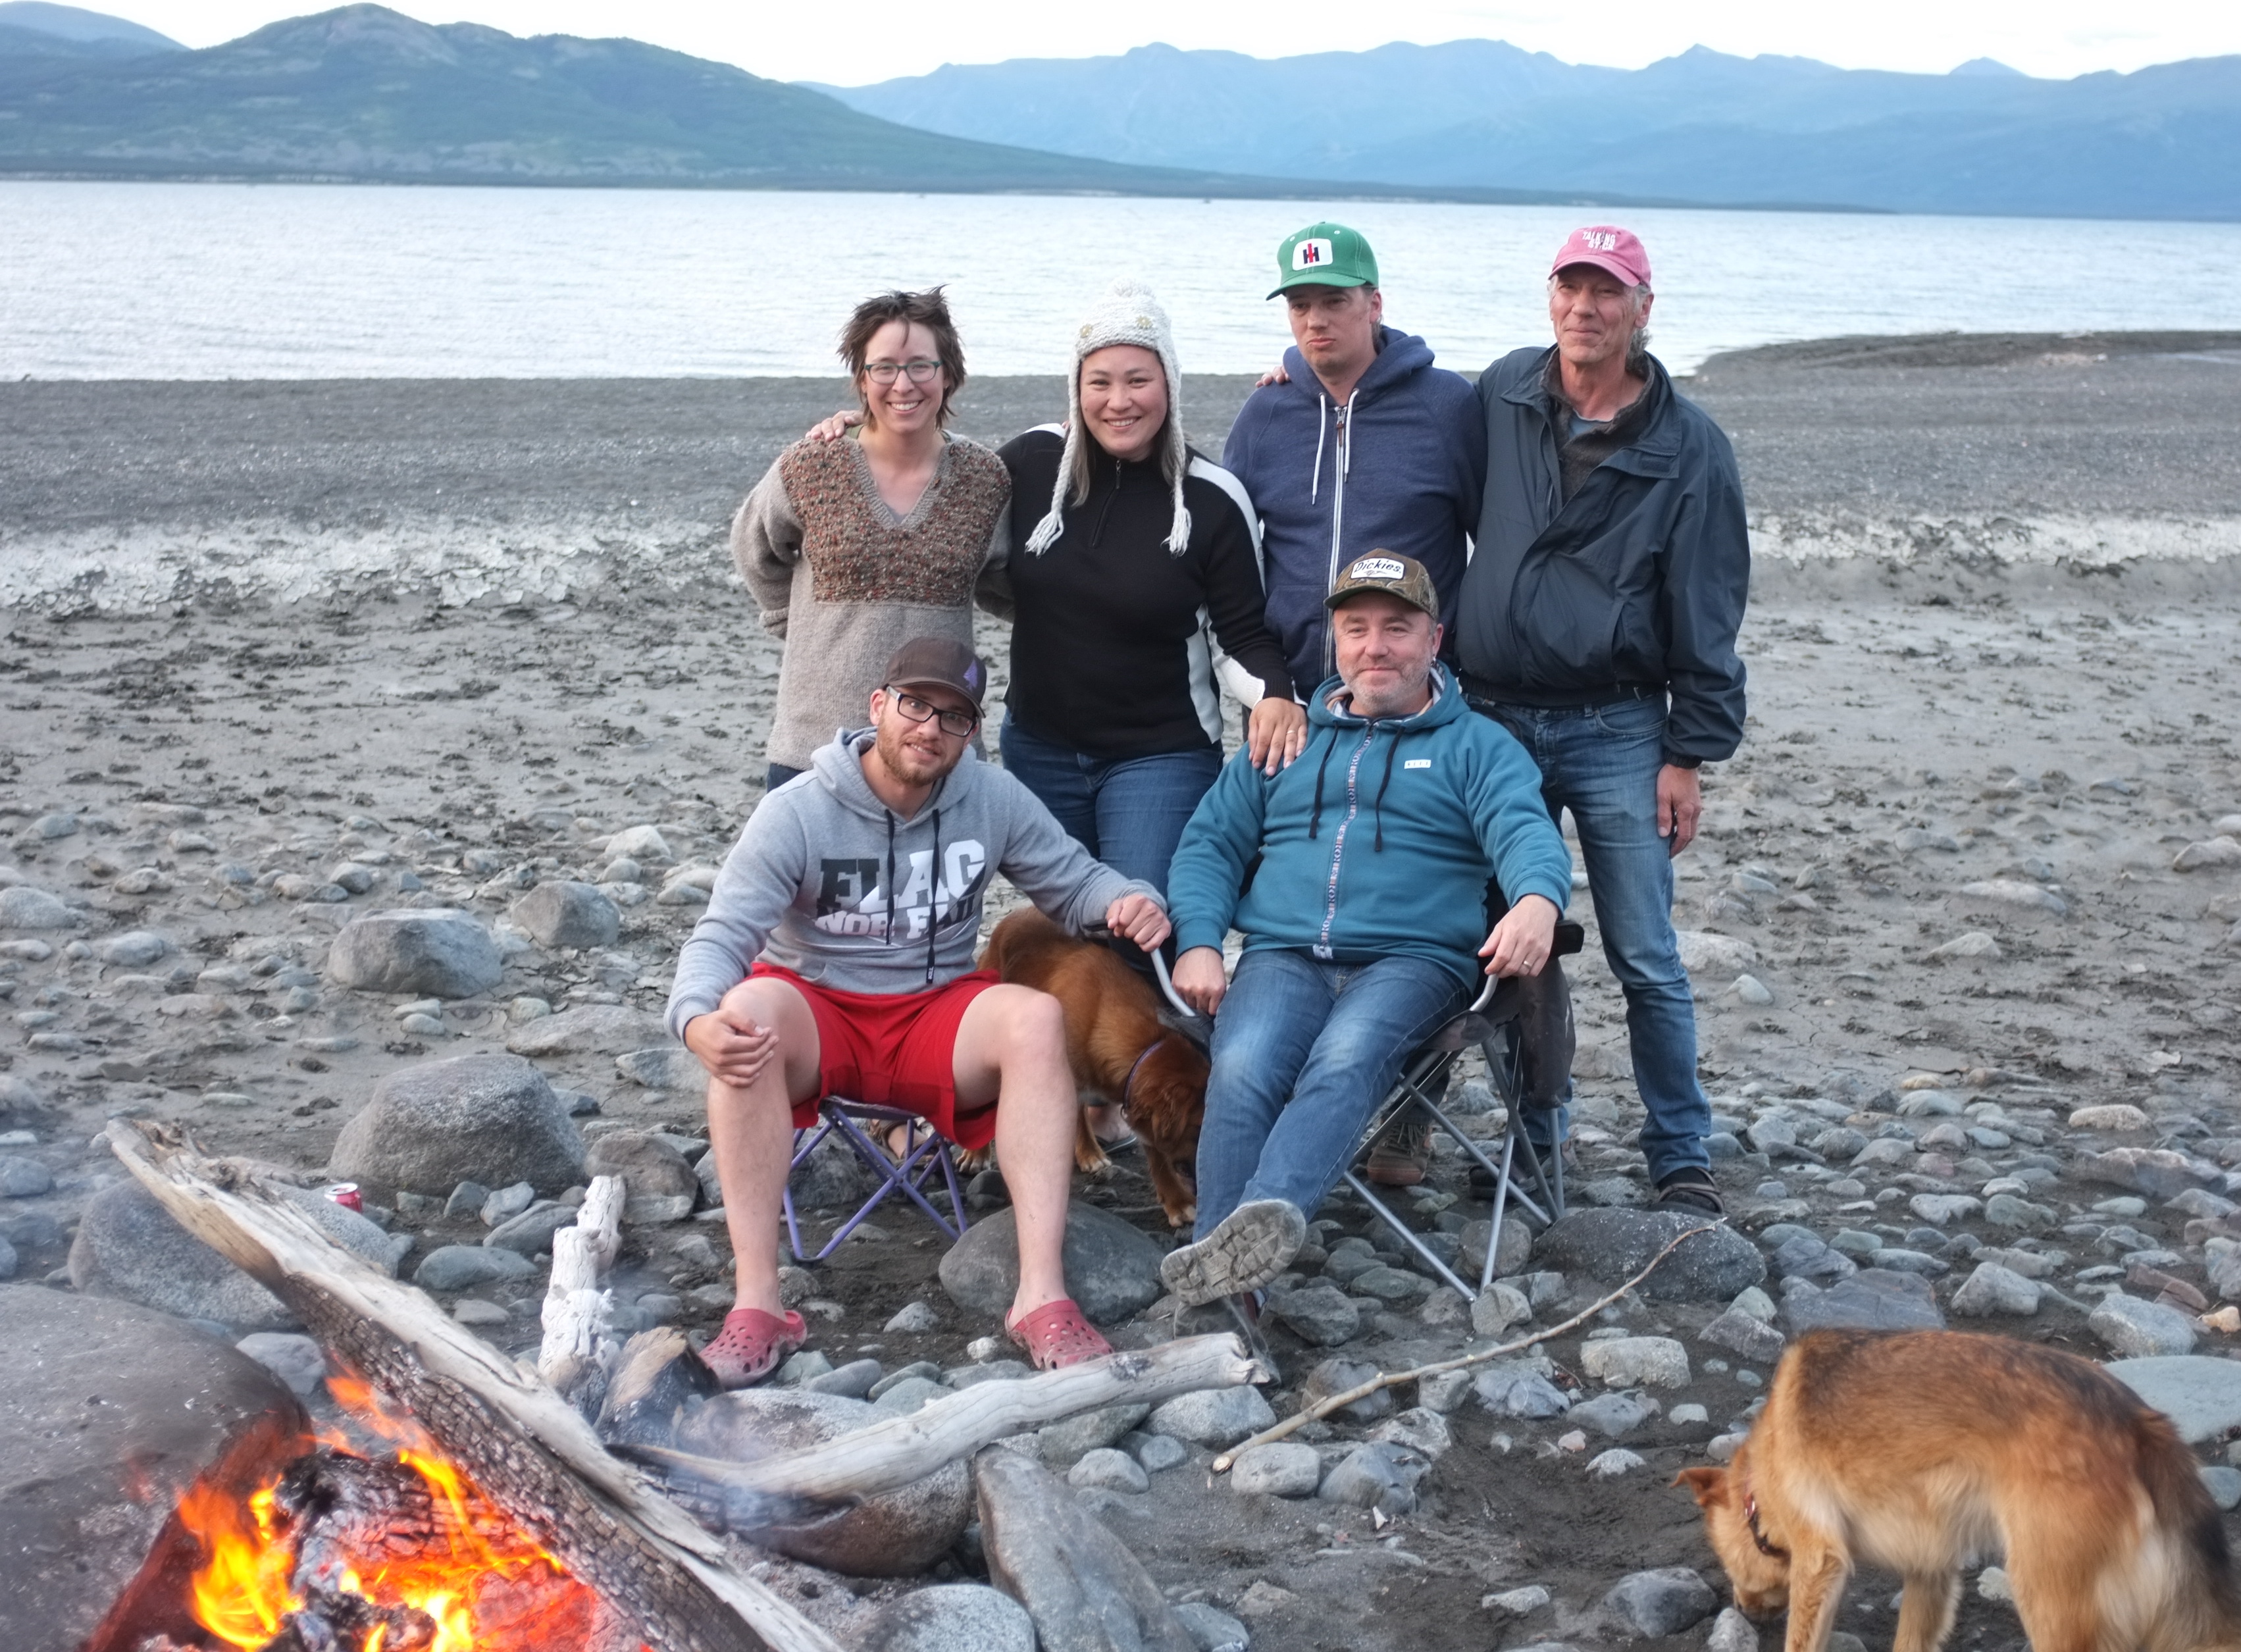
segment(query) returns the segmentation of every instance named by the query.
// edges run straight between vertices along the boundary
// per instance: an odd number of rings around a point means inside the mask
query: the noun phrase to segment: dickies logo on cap
[[[1357,558],[1345,567],[1325,601],[1327,608],[1335,608],[1351,597],[1371,592],[1385,594],[1417,607],[1438,619],[1440,610],[1438,594],[1428,571],[1414,558],[1384,551],[1375,551]]]

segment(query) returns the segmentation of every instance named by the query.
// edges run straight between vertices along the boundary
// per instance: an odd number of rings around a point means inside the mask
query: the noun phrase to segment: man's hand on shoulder
[[[1298,758],[1307,740],[1308,728],[1306,712],[1296,701],[1268,695],[1254,706],[1248,720],[1247,747],[1249,764],[1271,778]]]
[[[1669,857],[1676,856],[1691,844],[1697,834],[1702,809],[1699,770],[1668,763],[1661,767],[1656,784],[1656,819],[1658,834],[1669,840]]]
[[[712,1075],[732,1086],[743,1088],[751,1085],[778,1051],[775,1032],[743,1017],[734,1017],[721,1007],[690,1020],[684,1030],[684,1042]]]
[[[843,438],[849,430],[863,423],[863,415],[860,410],[844,410],[830,416],[812,426],[804,438],[819,442],[828,442]]]
[[[1214,1015],[1227,993],[1228,982],[1220,948],[1199,946],[1181,953],[1174,968],[1171,979],[1178,994],[1202,1015]]]
[[[1495,927],[1478,953],[1489,960],[1485,973],[1499,978],[1536,975],[1549,960],[1560,909],[1546,897],[1530,893],[1519,899]]]
[[[1114,900],[1107,907],[1105,925],[1115,933],[1126,937],[1147,953],[1165,942],[1172,927],[1166,912],[1154,901],[1141,893],[1129,893]]]

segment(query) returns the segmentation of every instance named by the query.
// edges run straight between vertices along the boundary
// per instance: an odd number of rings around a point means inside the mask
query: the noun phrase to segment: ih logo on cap
[[[1292,268],[1296,271],[1326,266],[1334,259],[1333,242],[1327,238],[1307,238],[1297,243],[1293,250]]]
[[[1357,560],[1348,571],[1348,579],[1354,580],[1396,580],[1405,578],[1407,571],[1400,561],[1389,557],[1369,557]]]

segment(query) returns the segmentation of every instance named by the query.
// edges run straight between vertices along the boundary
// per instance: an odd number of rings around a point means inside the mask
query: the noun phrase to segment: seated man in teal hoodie
[[[1194,814],[1173,863],[1168,890],[1180,953],[1173,976],[1179,993],[1216,1021],[1198,1161],[1195,1240],[1164,1259],[1162,1280],[1187,1304],[1249,1293],[1281,1272],[1303,1241],[1308,1217],[1344,1172],[1367,1122],[1408,1054],[1466,1005],[1485,975],[1533,975],[1547,962],[1570,886],[1571,858],[1541,800],[1541,777],[1526,751],[1498,727],[1468,712],[1453,675],[1437,664],[1439,597],[1428,573],[1415,559],[1379,550],[1348,564],[1328,598],[1338,673],[1311,698],[1309,748],[1273,777],[1233,759]],[[1490,934],[1482,933],[1488,880],[1496,878],[1511,904]],[[1234,981],[1225,983],[1221,945],[1233,926],[1247,937]]]

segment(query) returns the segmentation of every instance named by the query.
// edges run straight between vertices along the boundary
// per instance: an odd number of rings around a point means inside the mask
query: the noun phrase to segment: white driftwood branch
[[[721,1539],[702,1529],[633,1468],[609,1454],[577,1410],[521,1365],[457,1324],[418,1289],[388,1277],[331,1241],[310,1216],[251,1167],[201,1158],[176,1126],[117,1120],[107,1134],[116,1155],[184,1227],[281,1296],[324,1344],[414,1415],[503,1508],[525,1523],[577,1575],[629,1614],[658,1652],[742,1652],[759,1645],[778,1652],[842,1652],[837,1642],[780,1595],[728,1564]]]
[[[659,1464],[673,1475],[748,1502],[763,1498],[829,1503],[872,1495],[911,1483],[998,1440],[1088,1410],[1129,1403],[1154,1404],[1191,1391],[1241,1385],[1265,1375],[1233,1334],[1199,1335],[1140,1351],[1125,1351],[1027,1379],[985,1381],[908,1414],[807,1448],[742,1464],[650,1447],[633,1448],[632,1455]]]
[[[619,1222],[626,1192],[621,1177],[605,1174],[593,1179],[574,1225],[554,1232],[552,1274],[542,1310],[543,1339],[537,1362],[539,1375],[558,1392],[571,1396],[594,1369],[610,1364],[618,1347],[610,1332],[611,1296],[601,1283],[619,1250]]]

